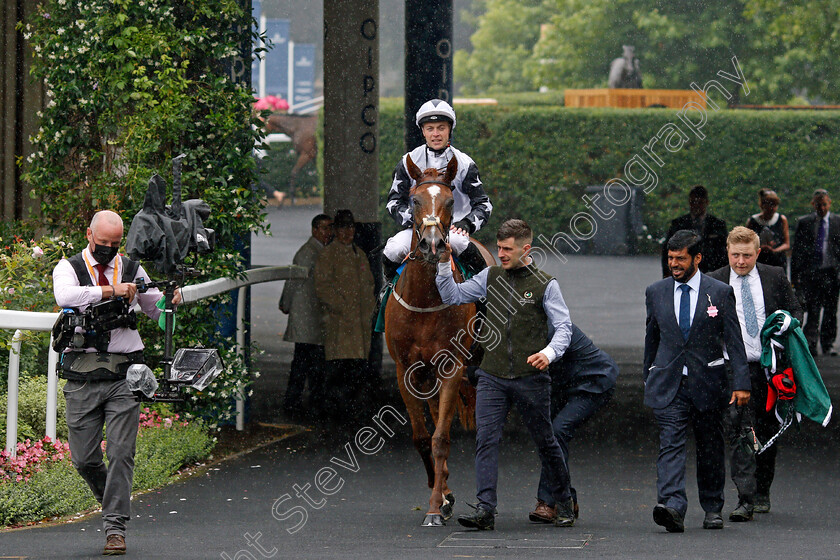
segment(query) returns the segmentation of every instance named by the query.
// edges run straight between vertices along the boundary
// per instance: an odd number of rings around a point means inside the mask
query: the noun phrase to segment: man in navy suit
[[[607,403],[613,395],[619,370],[614,360],[605,352],[599,348],[573,323],[571,339],[568,347],[561,358],[550,365],[552,427],[559,444],[568,470],[569,462],[569,446],[577,429]],[[537,507],[529,515],[530,521],[538,523],[551,523],[556,515],[547,469],[543,467],[539,483]],[[577,494],[574,487],[570,487],[575,519],[579,512]]]
[[[830,212],[831,199],[827,191],[819,189],[813,193],[812,204],[815,211],[798,219],[792,251],[791,276],[797,291],[804,301],[807,320],[803,328],[803,332],[808,342],[811,354],[816,356],[818,339],[824,354],[836,354],[833,347],[837,332],[837,312],[840,289],[840,217]]]
[[[645,383],[644,402],[653,409],[660,431],[660,449],[657,466],[658,503],[653,512],[654,521],[670,532],[683,532],[687,502],[685,486],[686,439],[689,423],[694,433],[697,456],[697,480],[701,506],[705,512],[703,529],[719,529],[723,527],[721,512],[724,504],[725,470],[725,445],[722,421],[724,408],[733,401],[745,406],[750,396],[750,376],[732,287],[702,274],[698,269],[702,256],[700,252],[701,237],[691,230],[682,230],[675,233],[668,242],[668,261],[672,276],[653,284],[646,289],[646,306],[647,312],[643,375]],[[724,345],[728,351],[733,377],[731,389],[724,362]]]

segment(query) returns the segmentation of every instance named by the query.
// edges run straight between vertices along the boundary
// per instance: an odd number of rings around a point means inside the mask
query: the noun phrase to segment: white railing
[[[324,104],[324,96],[320,96],[291,105],[288,112],[292,114],[310,114],[318,111]]]
[[[248,286],[259,283],[308,277],[308,269],[295,265],[260,267],[246,271],[240,278],[222,278],[195,285],[186,286],[181,289],[183,304],[191,303],[235,289],[239,289],[236,318],[236,341],[237,353],[244,354],[245,348],[245,291]],[[15,330],[10,351],[8,378],[8,397],[6,435],[6,449],[13,457],[16,453],[18,418],[19,367],[22,331],[50,331],[59,313],[28,312],[11,310],[0,310],[0,329]],[[51,336],[48,363],[48,385],[46,411],[46,435],[55,440],[56,434],[57,382],[57,367],[58,355],[52,348]],[[244,430],[244,395],[241,387],[236,394],[236,430]]]

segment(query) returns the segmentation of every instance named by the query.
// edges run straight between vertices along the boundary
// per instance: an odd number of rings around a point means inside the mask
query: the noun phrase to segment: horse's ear
[[[458,170],[458,165],[457,158],[453,156],[450,160],[446,168],[444,181],[450,186],[456,175]]]
[[[410,157],[407,153],[405,164],[410,177],[416,181],[418,181],[422,178],[423,174]]]

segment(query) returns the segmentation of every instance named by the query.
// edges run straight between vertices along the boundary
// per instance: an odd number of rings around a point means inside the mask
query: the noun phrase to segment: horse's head
[[[445,244],[448,240],[454,205],[451,183],[457,172],[457,161],[455,157],[450,160],[443,174],[432,167],[421,172],[409,156],[406,156],[406,166],[409,174],[416,183],[409,193],[413,210],[413,220],[414,238],[412,244],[412,252],[418,251],[427,262],[437,262],[439,252],[445,249]]]

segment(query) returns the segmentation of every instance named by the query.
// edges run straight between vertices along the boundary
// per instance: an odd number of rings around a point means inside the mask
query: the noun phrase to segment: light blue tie
[[[685,340],[688,339],[690,331],[690,296],[689,292],[691,288],[686,283],[678,287],[683,291],[680,298],[679,317],[679,325]]]
[[[749,283],[749,277],[745,275],[741,277],[741,293],[743,309],[745,320],[745,325],[747,333],[750,337],[756,337],[759,332],[759,328],[756,315],[755,306]]]

